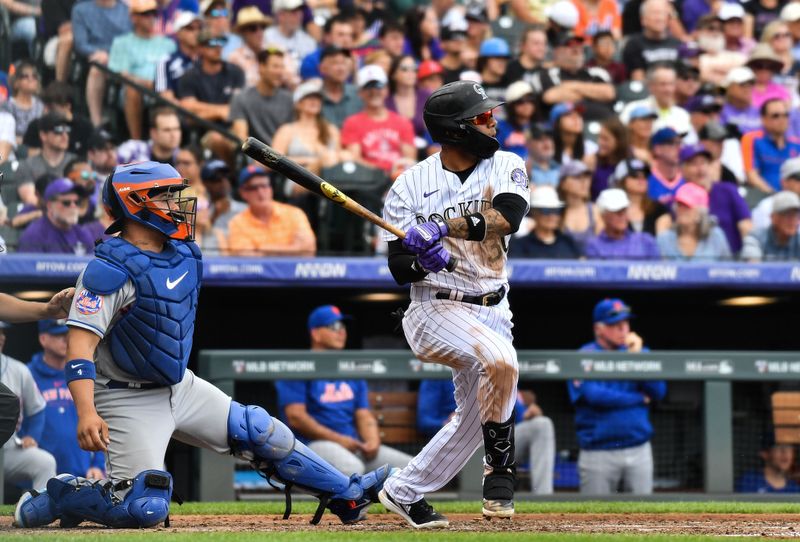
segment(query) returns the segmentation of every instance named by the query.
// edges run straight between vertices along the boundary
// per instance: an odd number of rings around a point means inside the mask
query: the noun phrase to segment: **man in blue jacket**
[[[64,320],[48,320],[38,321],[39,341],[43,351],[34,355],[28,366],[39,389],[46,402],[44,421],[44,428],[39,444],[41,448],[49,452],[55,457],[57,474],[66,473],[91,479],[104,479],[105,458],[102,453],[85,451],[80,448],[77,438],[77,428],[78,420],[77,411],[65,379],[64,367],[67,361],[67,336],[68,328]]]
[[[649,406],[652,402],[662,400],[666,393],[666,383],[662,381],[596,381],[574,380],[567,383],[570,398],[576,409],[575,421],[580,450],[578,466],[580,474],[581,494],[610,494],[617,491],[621,481],[624,491],[639,494],[652,494],[653,480],[653,461],[650,440],[653,432],[649,417]],[[583,346],[580,351],[600,351],[643,352],[648,351],[637,334],[630,331],[631,309],[621,299],[604,299],[595,306],[593,314],[595,340]]]
[[[528,463],[530,469],[532,492],[537,495],[553,494],[553,477],[555,465],[555,432],[552,420],[543,414],[532,393],[521,391],[518,395],[515,410],[515,459],[517,464]],[[418,391],[417,413],[417,430],[429,436],[433,436],[445,425],[449,422],[456,410],[454,382],[450,379],[422,380]]]

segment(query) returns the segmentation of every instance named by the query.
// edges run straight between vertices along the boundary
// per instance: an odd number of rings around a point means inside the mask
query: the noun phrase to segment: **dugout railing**
[[[800,375],[800,352],[759,352],[663,351],[638,354],[561,351],[519,351],[520,382],[568,381],[574,379],[607,379],[689,381],[702,382],[702,405],[696,415],[697,423],[702,425],[702,447],[703,495],[732,494],[734,486],[733,382],[768,382],[797,380]],[[299,350],[208,350],[199,352],[199,375],[234,397],[236,384],[266,382],[281,379],[356,379],[409,381],[427,379],[452,378],[449,368],[436,364],[422,363],[408,351],[355,351],[315,352]],[[204,501],[230,500],[234,498],[234,460],[202,449],[198,465],[198,498]],[[459,499],[479,497],[482,465],[479,450],[462,472],[458,487]]]

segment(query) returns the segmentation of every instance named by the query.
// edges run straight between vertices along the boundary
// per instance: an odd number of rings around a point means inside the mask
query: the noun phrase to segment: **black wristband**
[[[486,236],[486,222],[485,218],[481,213],[477,212],[466,216],[465,219],[467,223],[468,231],[467,240],[476,241],[483,241]]]

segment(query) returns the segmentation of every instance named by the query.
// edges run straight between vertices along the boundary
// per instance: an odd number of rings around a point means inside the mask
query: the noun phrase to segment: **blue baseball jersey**
[[[44,362],[42,353],[37,353],[33,357],[28,367],[46,403],[44,421],[44,429],[38,442],[40,447],[55,456],[57,473],[67,473],[84,477],[91,466],[105,471],[105,459],[103,453],[94,453],[82,450],[78,444],[77,433],[78,415],[64,376],[64,371],[52,367]]]
[[[580,448],[586,450],[606,450],[627,448],[640,445],[650,440],[653,430],[649,418],[649,405],[644,403],[644,394],[654,401],[662,400],[666,393],[666,383],[662,381],[582,380],[575,379],[567,383],[569,396],[575,408],[575,421],[578,440]],[[582,346],[581,351],[603,351],[606,350],[595,341]],[[628,351],[623,345],[618,351]]]
[[[763,469],[758,471],[751,471],[746,473],[737,480],[736,485],[736,492],[747,493],[795,493],[800,492],[800,485],[796,482],[790,479],[786,481],[786,485],[782,488],[776,488],[769,483],[764,475]]]
[[[281,414],[285,419],[285,406],[292,404],[305,404],[308,414],[322,425],[336,432],[355,438],[359,438],[355,423],[355,413],[357,409],[369,409],[368,394],[368,387],[365,380],[320,380],[302,381],[279,381],[275,382]]]
[[[453,381],[449,379],[425,380],[421,381],[418,393],[417,412],[417,429],[424,434],[431,436],[437,433],[456,409],[455,395],[455,386]],[[515,423],[520,423],[523,419],[526,408],[518,393],[515,409]]]

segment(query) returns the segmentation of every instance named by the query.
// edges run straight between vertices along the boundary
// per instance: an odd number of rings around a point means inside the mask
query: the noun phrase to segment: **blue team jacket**
[[[421,381],[418,393],[417,414],[417,429],[424,434],[431,436],[437,433],[447,419],[456,409],[456,403],[454,397],[455,387],[453,381],[449,379],[425,380]],[[518,396],[515,410],[515,423],[521,422],[525,411],[525,406]]]
[[[57,463],[57,473],[67,473],[84,477],[90,466],[105,470],[103,453],[93,453],[80,449],[77,438],[77,428],[78,418],[75,406],[64,377],[64,371],[55,369],[44,362],[42,353],[36,353],[28,366],[39,389],[46,401],[44,429],[38,446],[54,455]]]
[[[573,380],[567,383],[570,399],[575,407],[575,424],[580,449],[588,450],[609,450],[633,447],[649,441],[653,432],[649,417],[649,407],[643,403],[643,394],[648,395],[652,401],[662,400],[666,393],[666,383],[662,381]],[[582,347],[580,351],[601,351],[605,349],[593,341]],[[624,347],[619,351],[627,351]]]

